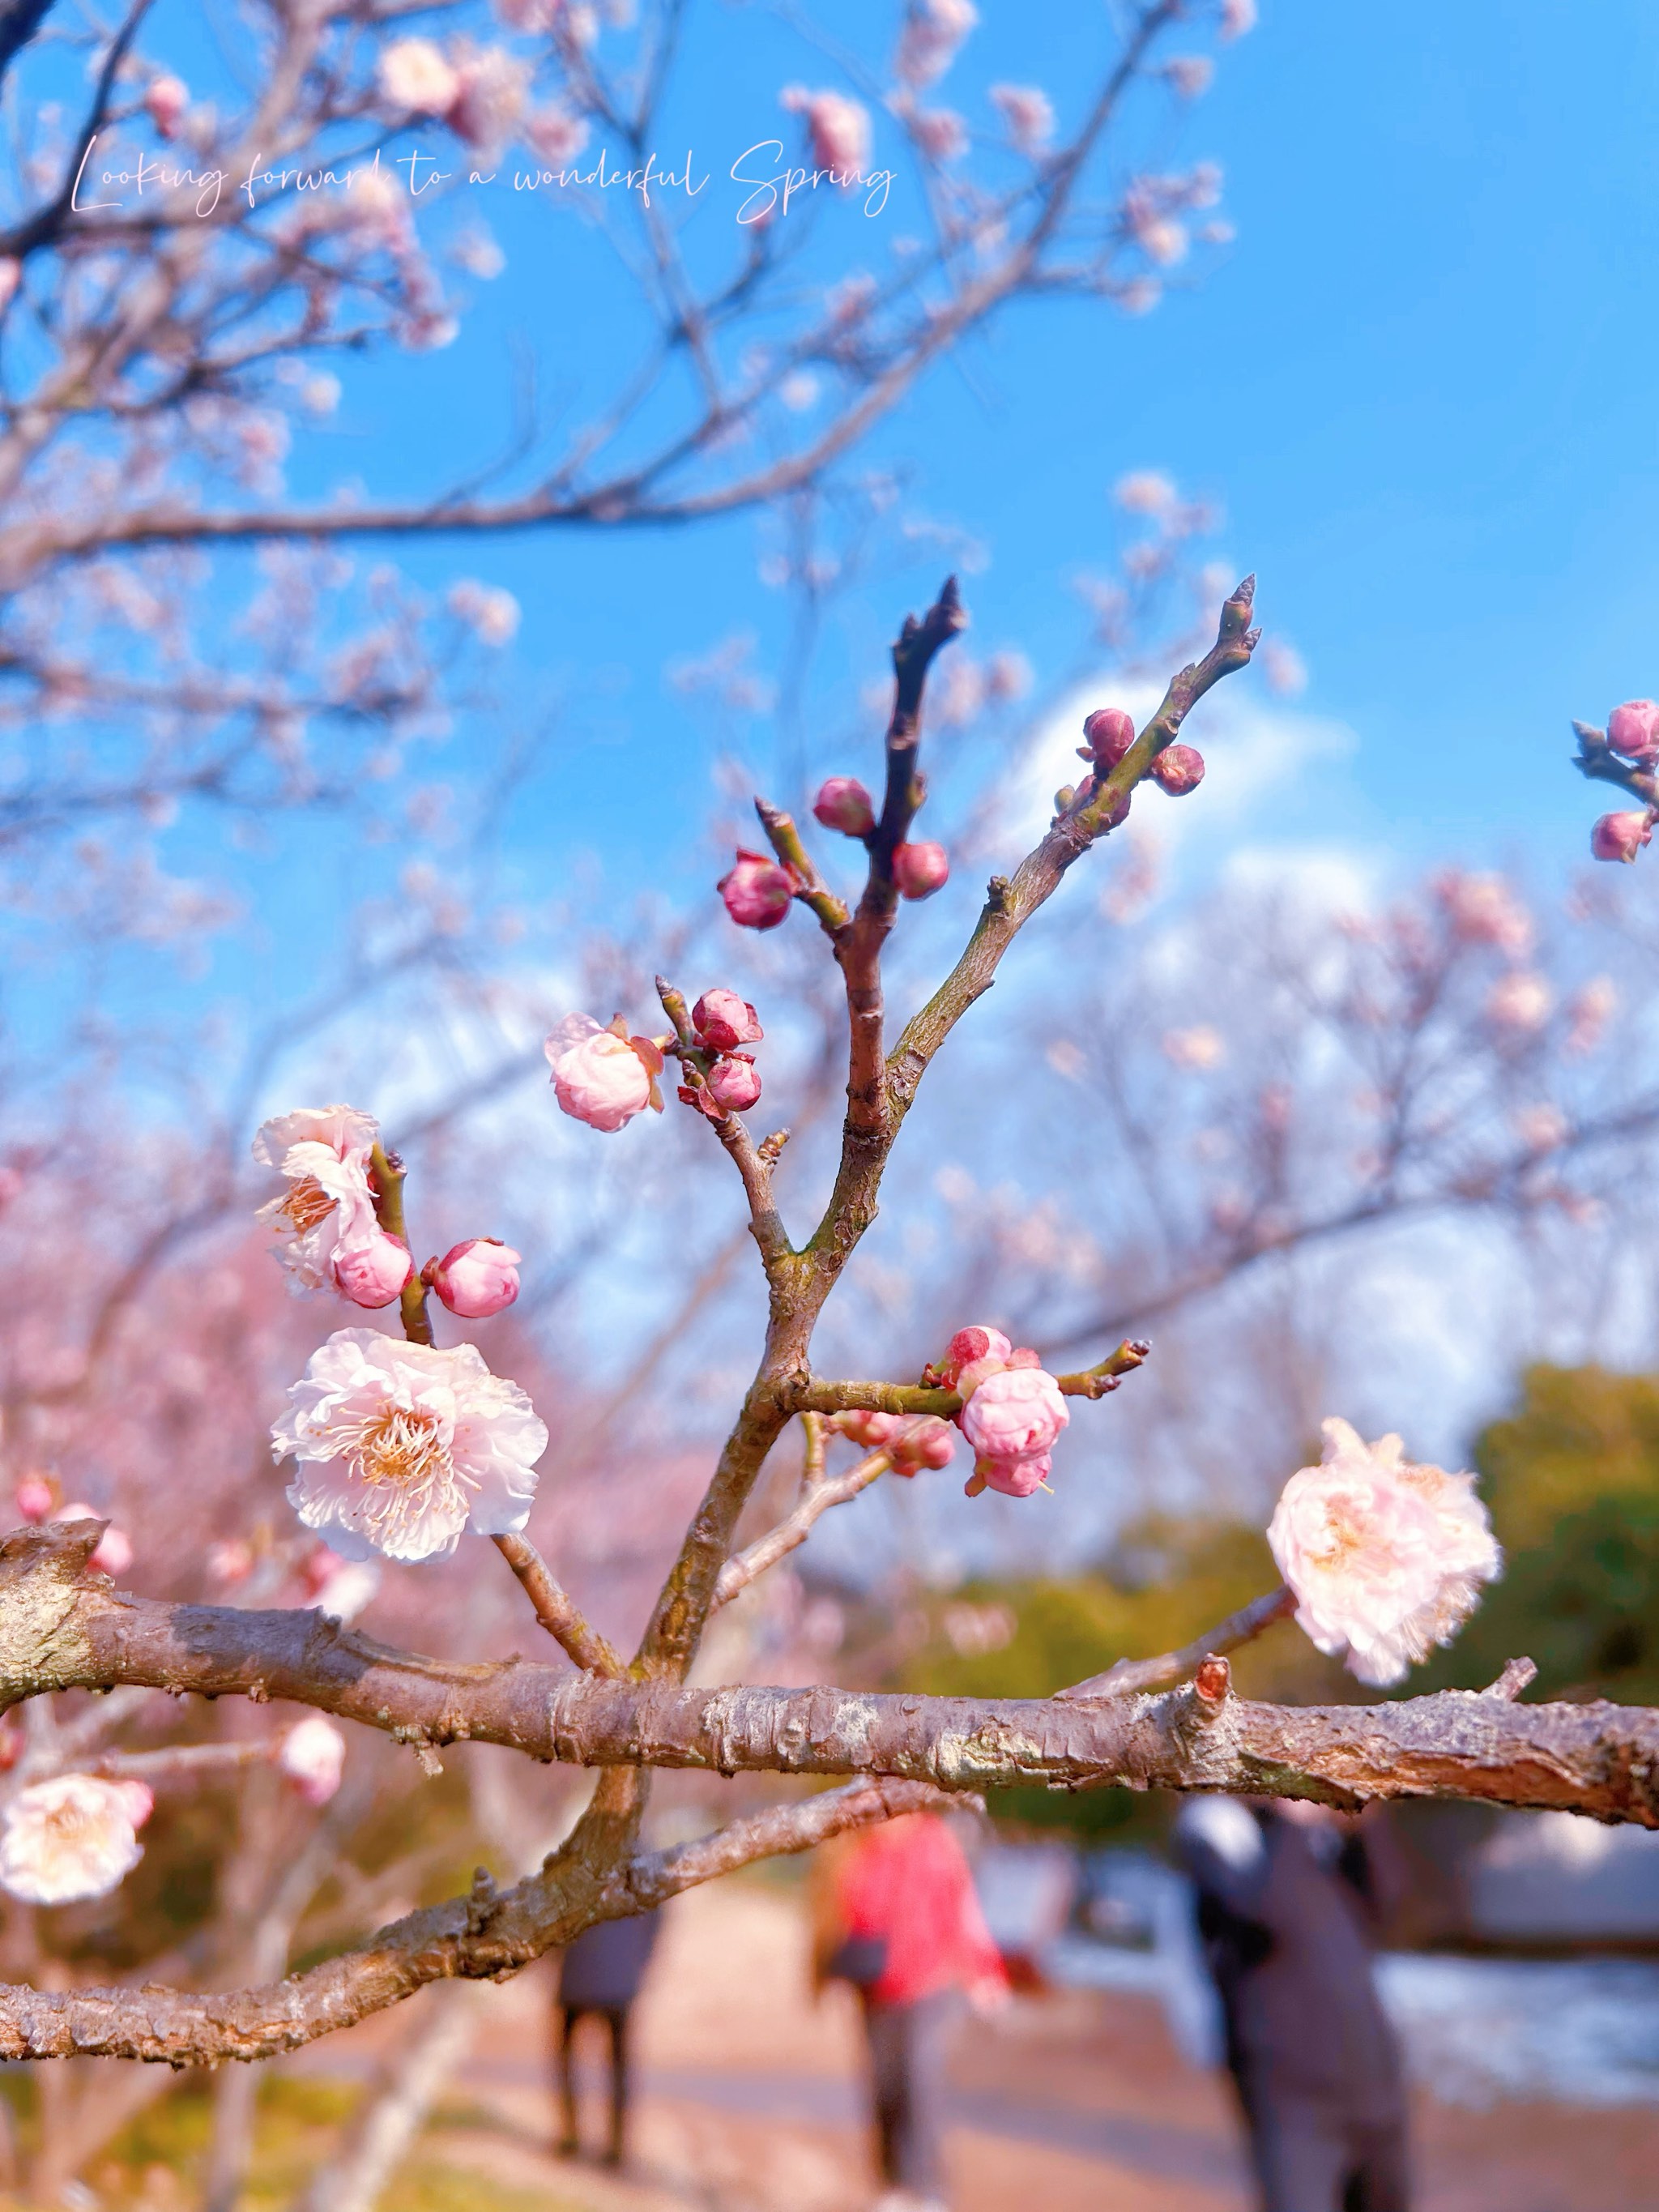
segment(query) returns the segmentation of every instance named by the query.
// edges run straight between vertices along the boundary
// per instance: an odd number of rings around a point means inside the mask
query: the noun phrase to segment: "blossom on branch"
[[[965,1488],[970,1497],[989,1487],[1011,1496],[1026,1497],[1044,1482],[1050,1469],[1051,1447],[1069,1420],[1069,1411],[1053,1376],[1042,1370],[1038,1354],[1028,1347],[1016,1348],[1000,1330],[976,1325],[955,1333],[942,1361],[927,1370],[927,1379],[957,1391],[964,1402],[956,1419],[976,1454],[975,1472]]]
[[[371,1241],[379,1230],[369,1179],[370,1156],[380,1130],[373,1116],[339,1104],[319,1109],[302,1109],[265,1121],[256,1135],[252,1150],[256,1161],[279,1170],[290,1184],[286,1194],[258,1208],[257,1218],[273,1222],[284,1240],[276,1252],[297,1291],[315,1291],[330,1284],[336,1258]]]
[[[803,113],[811,139],[813,161],[819,168],[830,172],[846,185],[855,182],[869,160],[872,146],[871,114],[859,101],[833,91],[810,92],[799,85],[786,88],[780,97],[781,106],[788,112]]]
[[[82,1774],[67,1774],[23,1789],[0,1815],[0,1887],[24,1903],[52,1906],[107,1895],[137,1863],[143,1852],[135,1836],[154,1808],[151,1792],[141,1783],[112,1781]]]
[[[1609,717],[1606,734],[1610,747],[1630,759],[1650,766],[1659,758],[1659,703],[1647,698],[1624,702],[1613,709]]]
[[[522,1255],[497,1238],[473,1238],[454,1245],[441,1259],[429,1261],[421,1277],[449,1310],[465,1319],[489,1318],[515,1302],[520,1290],[518,1271]]]
[[[274,1456],[301,1462],[287,1494],[302,1522],[345,1559],[361,1560],[375,1552],[413,1562],[453,1553],[463,1531],[494,1535],[523,1529],[537,1489],[536,1463],[547,1446],[548,1431],[520,1386],[492,1374],[474,1346],[437,1347],[399,1341],[364,1328],[337,1331],[310,1357],[304,1376],[289,1389],[289,1408],[271,1428]]]
[[[727,1114],[745,1111],[757,1103],[761,1096],[762,1082],[750,1054],[738,1053],[717,1058],[703,1082],[699,1085],[682,1085],[677,1093],[683,1103],[695,1106],[711,1120],[720,1120]]]
[[[1103,775],[1116,767],[1134,743],[1136,733],[1133,717],[1121,708],[1107,708],[1096,710],[1086,717],[1082,728],[1085,744],[1079,749],[1079,757],[1091,761]]]
[[[1193,791],[1203,779],[1206,766],[1201,754],[1191,746],[1177,743],[1165,747],[1152,761],[1150,774],[1168,795],[1179,797]]]
[[[370,1310],[382,1309],[397,1300],[414,1274],[414,1263],[404,1240],[377,1226],[361,1242],[337,1251],[330,1267],[331,1280],[343,1297],[358,1306]]]
[[[1651,842],[1654,817],[1650,811],[1626,811],[1607,813],[1595,821],[1591,830],[1591,848],[1594,857],[1603,861],[1634,863],[1638,851]]]
[[[949,877],[949,860],[943,847],[936,842],[925,841],[899,843],[892,852],[893,878],[902,897],[913,901],[925,899],[942,887]]]
[[[1346,1421],[1333,1418],[1322,1424],[1325,1440],[1321,1465],[1299,1470],[1286,1483],[1267,1534],[1274,1559],[1297,1601],[1297,1620],[1320,1650],[1340,1656],[1358,1680],[1378,1686],[1397,1681],[1436,1644],[1448,1643],[1479,1600],[1481,1585],[1501,1572],[1502,1557],[1470,1474],[1406,1462],[1400,1437],[1389,1435],[1368,1446]]]
[[[866,836],[874,830],[876,817],[870,792],[860,780],[848,776],[835,776],[826,779],[814,799],[812,809],[815,818],[824,827],[851,836]]]
[[[312,1714],[291,1729],[283,1738],[276,1764],[306,1803],[317,1808],[327,1802],[339,1789],[345,1753],[345,1741],[340,1729],[324,1715]]]
[[[763,855],[739,847],[733,866],[716,885],[731,919],[740,926],[766,931],[781,924],[787,913],[794,894],[795,882],[788,871]]]
[[[442,117],[453,107],[461,91],[461,77],[433,40],[412,37],[392,41],[380,56],[377,75],[380,94],[389,107],[403,114]]]
[[[742,1046],[762,1041],[764,1034],[753,1005],[742,1000],[737,993],[717,987],[702,994],[691,1010],[691,1023],[700,1044],[713,1052],[732,1052]]]
[[[1018,151],[1030,155],[1043,150],[1052,137],[1055,121],[1052,104],[1041,88],[1000,83],[991,86],[989,96],[1001,115],[1011,142]]]
[[[830,1425],[841,1434],[867,1451],[881,1450],[889,1454],[894,1474],[910,1478],[925,1468],[940,1468],[948,1464],[955,1453],[955,1434],[951,1424],[934,1415],[908,1416],[866,1409],[855,1409],[834,1415]]]
[[[661,1049],[650,1039],[629,1035],[621,1014],[606,1029],[588,1015],[570,1014],[545,1038],[544,1050],[551,1067],[556,1102],[564,1113],[605,1133],[615,1133],[647,1108],[660,1113],[664,1106],[656,1080],[665,1063]]]

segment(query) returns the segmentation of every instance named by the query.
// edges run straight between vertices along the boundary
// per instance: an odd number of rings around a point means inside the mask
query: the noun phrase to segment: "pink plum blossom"
[[[510,642],[519,629],[522,613],[519,602],[511,592],[471,579],[462,579],[451,586],[446,599],[449,611],[470,626],[481,643],[491,647],[501,647]]]
[[[1223,0],[1219,34],[1224,40],[1231,41],[1246,34],[1255,27],[1258,19],[1258,0]]]
[[[1463,943],[1491,945],[1516,958],[1523,956],[1531,947],[1534,935],[1532,918],[1503,876],[1449,871],[1437,880],[1435,890],[1455,937]]]
[[[471,1238],[453,1246],[441,1260],[430,1261],[422,1276],[449,1310],[467,1320],[489,1317],[510,1306],[519,1296],[520,1255],[497,1238]]]
[[[949,860],[943,847],[933,842],[902,842],[894,849],[891,864],[894,880],[902,897],[913,901],[925,899],[943,886],[949,876]]]
[[[335,1287],[351,1303],[368,1310],[382,1309],[397,1300],[414,1274],[414,1264],[404,1240],[376,1227],[362,1241],[336,1253],[330,1272]]]
[[[234,1586],[246,1580],[252,1572],[254,1565],[254,1556],[252,1546],[243,1539],[230,1539],[219,1541],[210,1547],[206,1557],[207,1571],[215,1581],[228,1586]]]
[[[1590,842],[1594,857],[1603,861],[1633,863],[1639,850],[1651,842],[1654,817],[1646,810],[1608,812],[1597,819],[1592,828]]]
[[[904,1417],[877,1409],[855,1408],[840,1412],[832,1416],[830,1425],[839,1433],[867,1451],[885,1449],[904,1425]]]
[[[1086,717],[1082,728],[1086,744],[1079,750],[1080,757],[1091,760],[1103,775],[1118,765],[1134,742],[1136,734],[1133,718],[1121,708],[1108,708],[1096,710]]]
[[[933,82],[948,70],[962,44],[979,21],[974,0],[910,0],[895,61],[895,74],[902,84],[919,88]]]
[[[951,1338],[945,1356],[935,1370],[945,1388],[956,1389],[965,1368],[989,1358],[1006,1364],[1012,1352],[1012,1341],[1001,1332],[985,1326],[972,1326],[958,1331]]]
[[[492,1534],[519,1531],[526,1522],[538,1482],[534,1465],[546,1448],[549,1434],[519,1385],[493,1375],[472,1345],[443,1348],[398,1341],[368,1328],[338,1330],[311,1356],[303,1376],[289,1389],[289,1407],[271,1429],[274,1456],[300,1462],[287,1494],[302,1522],[347,1559],[367,1559],[374,1550],[392,1558],[416,1561],[453,1553],[463,1532]]]
[[[1039,1367],[1009,1366],[981,1380],[968,1398],[959,1418],[962,1430],[981,1460],[1011,1461],[1046,1454],[1069,1421],[1069,1411],[1053,1376]]]
[[[795,888],[789,872],[766,856],[739,848],[732,867],[716,886],[732,920],[740,926],[766,931],[778,926],[787,914]]]
[[[921,1415],[901,1419],[898,1430],[889,1443],[893,1474],[910,1479],[925,1468],[938,1470],[949,1464],[956,1450],[956,1431],[951,1423],[936,1415]]]
[[[1054,125],[1054,109],[1046,94],[1040,88],[1003,83],[991,86],[989,96],[1001,115],[1012,143],[1021,152],[1030,155],[1042,151],[1052,138]]]
[[[1619,1006],[1619,990],[1612,977],[1603,975],[1590,978],[1568,1003],[1565,1012],[1570,1024],[1565,1048],[1575,1055],[1589,1053],[1599,1044],[1608,1024]]]
[[[790,86],[781,94],[781,103],[787,111],[804,114],[811,138],[814,163],[848,185],[856,180],[871,156],[872,129],[869,111],[860,102],[833,91],[810,92],[801,86]]]
[[[348,1561],[325,1546],[319,1546],[307,1558],[301,1571],[307,1593],[325,1615],[346,1623],[356,1618],[376,1595],[380,1577],[380,1568],[372,1561]]]
[[[522,125],[522,137],[540,160],[554,169],[561,169],[575,161],[587,144],[590,133],[587,121],[556,102],[530,112]]]
[[[257,1218],[274,1223],[283,1239],[276,1255],[289,1272],[293,1289],[310,1291],[326,1286],[336,1256],[370,1240],[378,1230],[369,1177],[370,1156],[379,1132],[374,1118],[344,1104],[317,1109],[302,1109],[264,1121],[255,1137],[252,1151],[257,1162],[280,1170],[290,1186],[285,1194],[258,1209]]]
[[[907,117],[913,139],[925,157],[944,164],[959,160],[968,152],[969,140],[964,118],[951,109],[939,108],[928,110],[913,109]]]
[[[707,1079],[707,1091],[723,1113],[743,1112],[752,1107],[761,1097],[762,1082],[754,1066],[752,1055],[738,1053],[718,1058]]]
[[[27,1474],[19,1481],[15,1494],[15,1508],[25,1521],[31,1523],[40,1523],[51,1518],[56,1504],[56,1496],[53,1486],[46,1477],[39,1474]]]
[[[22,265],[20,260],[11,256],[0,256],[0,313],[9,306],[18,290],[22,276]]]
[[[0,1814],[0,1887],[25,1903],[52,1906],[100,1897],[113,1890],[143,1856],[135,1833],[149,1814],[153,1800],[143,1784],[115,1782],[83,1774],[67,1774],[24,1788]]]
[[[762,1041],[764,1033],[753,1005],[744,1000],[736,992],[717,987],[702,994],[691,1010],[691,1022],[701,1044],[714,1052],[731,1052],[742,1046]]]
[[[1154,757],[1150,772],[1161,788],[1170,796],[1182,796],[1196,788],[1205,775],[1205,763],[1201,754],[1189,745],[1177,743],[1167,746]]]
[[[345,1753],[345,1739],[337,1727],[324,1715],[313,1713],[289,1730],[283,1739],[276,1762],[279,1771],[291,1783],[306,1804],[320,1808],[337,1793],[341,1780]]]
[[[1516,970],[1499,979],[1487,996],[1486,1007],[1487,1018],[1498,1028],[1519,1033],[1534,1032],[1547,1021],[1553,1005],[1553,994],[1547,978],[1534,970]]]
[[[1209,88],[1214,77],[1214,63],[1204,56],[1181,56],[1171,58],[1164,66],[1164,75],[1180,98],[1193,99],[1201,96]]]
[[[1607,732],[1607,741],[1613,750],[1632,759],[1651,762],[1659,756],[1659,702],[1646,699],[1627,701],[1613,709],[1609,717]]]
[[[380,52],[377,74],[380,91],[387,106],[399,113],[445,117],[454,104],[461,90],[461,78],[437,46],[428,39],[412,37],[393,40]]]
[[[545,1039],[544,1050],[551,1067],[556,1101],[562,1112],[605,1133],[614,1133],[646,1109],[663,1110],[656,1079],[665,1063],[660,1049],[648,1039],[629,1036],[619,1014],[606,1029],[585,1014],[568,1015]]]
[[[456,95],[444,112],[450,129],[488,161],[495,161],[522,118],[532,70],[530,64],[497,46],[458,51]]]
[[[1321,1465],[1299,1470],[1286,1484],[1268,1529],[1268,1545],[1297,1602],[1297,1620],[1319,1649],[1345,1660],[1358,1680],[1377,1685],[1396,1682],[1437,1644],[1448,1642],[1478,1600],[1480,1586],[1501,1571],[1501,1557],[1471,1475],[1407,1462],[1399,1437],[1389,1435],[1368,1446],[1346,1422],[1334,1418],[1322,1424],[1325,1440]]]
[[[823,781],[811,808],[816,819],[824,827],[848,836],[864,837],[873,830],[876,820],[871,793],[861,781],[851,776],[833,776]]]
[[[175,135],[188,103],[188,89],[183,81],[174,75],[163,75],[152,79],[145,94],[143,105],[157,131],[164,139],[171,141]]]

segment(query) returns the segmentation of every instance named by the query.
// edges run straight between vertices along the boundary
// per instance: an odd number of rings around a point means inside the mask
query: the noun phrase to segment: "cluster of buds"
[[[682,1060],[689,1073],[695,1070],[699,1080],[679,1085],[677,1097],[714,1121],[751,1108],[759,1099],[763,1085],[751,1054],[738,1048],[762,1041],[764,1034],[753,1006],[729,989],[718,987],[702,994],[690,1015],[696,1058],[682,1050]]]
[[[1653,791],[1652,777],[1659,766],[1659,702],[1640,699],[1625,702],[1612,710],[1605,733],[1582,724],[1574,725],[1580,741],[1580,766],[1609,754],[1620,757],[1616,767],[1624,773],[1609,775],[1605,766],[1589,770],[1610,781],[1629,781],[1632,790],[1645,797]],[[1659,819],[1659,805],[1650,804],[1643,809],[1616,811],[1600,817],[1591,828],[1591,854],[1599,860],[1631,864],[1651,839],[1653,827]]]
[[[955,1436],[951,1424],[933,1415],[908,1416],[871,1410],[857,1410],[835,1414],[830,1425],[867,1452],[881,1451],[888,1455],[893,1473],[909,1478],[925,1468],[941,1468],[949,1463],[955,1453]]]
[[[872,798],[866,787],[856,778],[836,775],[823,781],[813,803],[813,816],[823,827],[869,842],[877,827]],[[906,841],[895,847],[890,862],[894,882],[902,896],[913,902],[924,899],[940,889],[949,878],[949,859],[943,847],[932,841]]]
[[[1079,757],[1091,763],[1091,771],[1076,788],[1066,787],[1055,795],[1060,811],[1087,805],[1095,795],[1098,782],[1119,766],[1137,738],[1133,719],[1124,708],[1105,708],[1091,711],[1083,723],[1084,744],[1078,748]],[[1147,773],[1170,797],[1180,797],[1195,789],[1205,775],[1205,760],[1194,747],[1177,743],[1165,745],[1153,758]],[[1127,815],[1130,801],[1127,792],[1119,797],[1107,822],[1108,828],[1116,828]]]
[[[1003,1333],[987,1327],[969,1327],[955,1334],[940,1364],[927,1371],[925,1382],[957,1391],[963,1401],[956,1420],[975,1453],[975,1471],[964,1488],[970,1497],[988,1488],[1023,1498],[1044,1484],[1050,1470],[1052,1446],[1069,1421],[1069,1411],[1054,1378],[1042,1369],[1038,1353],[1029,1348],[1015,1348]]]

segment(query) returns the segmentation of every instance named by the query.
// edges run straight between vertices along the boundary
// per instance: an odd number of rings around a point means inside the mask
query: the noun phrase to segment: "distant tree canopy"
[[[1540,1670],[1530,1698],[1659,1702],[1659,1376],[1537,1364],[1524,1371],[1516,1408],[1479,1433],[1473,1455],[1509,1564],[1455,1644],[1414,1674],[1399,1694],[1491,1683],[1510,1656],[1529,1656]],[[950,1606],[940,1607],[935,1637],[904,1668],[903,1686],[943,1694],[1037,1697],[1105,1668],[1117,1660],[1177,1647],[1274,1583],[1275,1571],[1260,1533],[1227,1522],[1152,1522],[1136,1528],[1098,1571],[1066,1579],[977,1585],[962,1596],[980,1608],[1006,1607],[1013,1633],[999,1649],[959,1650],[952,1641]],[[1243,1694],[1288,1702],[1350,1702],[1363,1693],[1352,1679],[1282,1624],[1235,1656],[1235,1674]],[[993,1808],[1005,1819],[1098,1834],[1139,1823],[1129,1793],[1102,1790],[1072,1799],[1033,1789],[994,1793]]]

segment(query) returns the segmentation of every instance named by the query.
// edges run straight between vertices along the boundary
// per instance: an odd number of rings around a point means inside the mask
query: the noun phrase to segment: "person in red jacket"
[[[1006,2000],[1008,1980],[981,1911],[966,1857],[950,1826],[935,1815],[917,1814],[870,1830],[826,1856],[820,1869],[816,1960],[819,1982],[845,1978],[859,1990],[869,2050],[876,2158],[890,2194],[882,2202],[890,2211],[943,2206],[943,2097],[950,2033],[964,1997],[984,2010]]]

